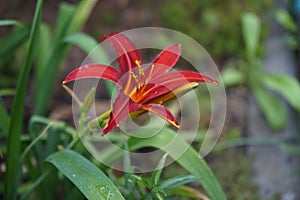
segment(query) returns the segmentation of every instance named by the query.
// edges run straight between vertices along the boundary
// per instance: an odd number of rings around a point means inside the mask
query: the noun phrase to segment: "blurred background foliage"
[[[244,47],[243,40],[241,34],[240,17],[245,12],[251,12],[255,13],[261,17],[269,11],[271,7],[271,0],[240,1],[230,0],[226,1],[210,0],[196,1],[192,0],[178,1],[171,1],[165,0],[163,6],[161,16],[163,26],[177,30],[187,34],[196,40],[219,62],[224,63],[228,58],[240,56]],[[268,30],[268,23],[263,20],[262,39],[266,37]],[[263,54],[263,47],[260,45],[260,54]]]

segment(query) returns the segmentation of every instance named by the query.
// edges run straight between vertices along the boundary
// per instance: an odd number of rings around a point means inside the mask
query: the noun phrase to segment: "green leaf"
[[[258,104],[269,125],[275,130],[277,130],[281,129],[285,126],[287,119],[287,113],[282,103],[278,98],[259,87],[253,87],[254,94],[256,98]]]
[[[177,176],[164,181],[159,184],[159,187],[166,191],[177,187],[183,185],[193,182],[197,181],[197,178],[195,176],[189,175],[180,175],[182,176]]]
[[[10,121],[10,117],[7,112],[4,106],[0,100],[0,128],[2,129],[1,132],[5,133],[2,135],[7,136],[8,136],[9,126]]]
[[[285,28],[293,33],[296,33],[298,28],[297,29],[297,24],[296,22],[288,12],[284,10],[280,9],[281,10],[277,10],[274,14],[276,20]]]
[[[49,169],[40,176],[39,177],[31,186],[29,190],[24,193],[21,197],[20,200],[23,200],[28,199],[28,195],[29,197],[31,193],[46,179],[52,170],[53,169]]]
[[[44,66],[39,66],[38,74],[35,74],[37,82],[35,90],[36,90],[34,109],[34,113],[40,115],[44,115],[47,109],[48,104],[50,100],[54,83],[56,79],[60,65],[65,55],[67,50],[67,45],[62,44],[62,40],[65,36],[71,24],[72,19],[74,14],[75,7],[70,5],[66,3],[62,3],[59,7],[59,12],[56,24],[55,31],[56,29],[55,37],[53,41],[53,48],[48,51],[49,57],[46,62]]]
[[[92,163],[84,157],[77,153],[73,151],[69,150],[62,150],[64,151],[57,152],[49,156],[46,160],[51,163],[62,173],[71,181],[75,184],[78,189],[84,194],[87,199],[94,199],[96,200],[101,199],[105,200],[110,199],[124,199],[118,189],[106,175]]]
[[[243,74],[241,70],[239,70],[234,67],[229,66],[222,70],[222,79],[225,86],[228,87],[241,84],[244,84],[246,81],[245,75]]]
[[[145,137],[152,134],[154,129],[145,129],[137,134],[141,138],[131,137],[129,138],[128,143],[129,150],[132,151],[146,147],[153,147],[164,151],[177,162],[196,178],[198,182],[202,185],[212,200],[222,200],[226,198],[217,180],[203,158],[187,143],[181,135],[179,135],[172,130],[168,128],[163,128],[155,136],[149,137]],[[116,162],[122,155],[123,151],[120,151],[120,147],[113,145],[112,147],[105,150],[99,155],[99,159],[107,164]],[[97,149],[93,149],[93,145],[89,142],[95,142],[94,137],[93,140],[85,139],[85,145],[89,146],[89,150],[93,152],[92,154],[97,153]],[[179,152],[183,152],[182,154]]]
[[[68,44],[64,42],[64,39],[78,31],[82,28],[91,12],[91,10],[97,1],[98,0],[90,0],[88,1],[80,1],[79,5],[75,7],[69,4],[63,3],[61,4],[59,12],[59,16],[56,25],[56,36],[53,42],[53,47],[49,53],[49,59],[45,66],[41,68],[45,69],[40,73],[43,75],[36,84],[37,86],[36,90],[37,94],[36,95],[35,102],[34,113],[40,115],[44,115],[46,113],[56,79],[59,69],[61,63],[65,57],[66,53],[69,48]]]
[[[244,41],[246,48],[246,54],[248,58],[248,59],[252,59],[255,57],[257,49],[259,45],[260,35],[261,24],[260,20],[255,14],[251,13],[246,13],[242,15],[241,24],[242,22],[242,32]]]
[[[25,98],[28,79],[34,56],[36,45],[38,38],[38,34],[40,22],[40,18],[42,5],[42,0],[38,0],[31,29],[29,40],[29,45],[25,59],[25,62],[20,75],[17,85],[16,94],[13,102],[11,120],[9,128],[6,161],[5,185],[5,199],[9,199],[13,200],[17,198],[17,190],[19,181],[20,170],[20,166],[18,165],[18,161],[20,154],[20,149],[21,145],[20,138],[23,126]]]
[[[69,36],[64,39],[64,43],[65,42],[79,46],[80,48],[88,54],[95,48],[96,48],[98,44],[96,40],[90,36],[86,34],[82,33],[76,33],[74,34]],[[94,61],[98,62],[97,60]],[[101,56],[101,55],[102,54],[98,55]],[[94,58],[97,59],[97,57]],[[106,57],[103,58],[106,59]],[[101,60],[100,61],[101,63]]]
[[[0,63],[0,67],[2,66],[6,63],[13,57],[14,53],[18,47],[20,47],[23,42],[28,38],[29,32],[29,28],[27,27],[20,27],[10,33],[10,35],[1,40],[0,51],[0,56],[1,58]]]
[[[183,167],[194,176],[195,176],[202,185],[211,199],[214,200],[222,200],[226,198],[217,180],[214,176],[211,170],[204,160],[183,138],[172,130],[167,128],[163,128],[159,133],[152,137],[146,138],[140,138],[130,137],[128,143],[129,147],[131,151],[145,147],[153,147],[164,150],[169,155],[174,159]],[[145,129],[141,135],[149,135],[153,130],[151,129],[147,130]],[[178,154],[179,152],[183,152],[182,156]],[[172,145],[169,143],[172,142]]]
[[[15,94],[15,90],[13,89],[0,89],[0,96],[14,95]]]
[[[179,186],[179,187],[172,189],[167,192],[168,195],[172,195],[188,197],[188,199],[205,200],[206,200],[210,199],[199,191],[191,187],[185,186]]]
[[[300,111],[300,86],[299,81],[295,78],[291,76],[280,74],[267,74],[262,78],[262,83],[268,88],[277,92],[284,97],[291,106],[293,106],[296,110]]]
[[[104,64],[110,64],[108,60],[104,51],[99,47],[98,48],[98,43],[95,39],[88,35],[83,33],[76,33],[74,34],[69,36],[64,39],[64,42],[79,46],[82,50],[90,56],[94,62]]]
[[[152,174],[151,178],[151,182],[152,186],[156,186],[157,185],[161,174],[164,166],[165,165],[165,161],[168,154],[164,154],[160,160],[157,166],[155,171]]]
[[[42,76],[45,69],[44,69],[49,59],[50,54],[48,53],[52,50],[53,46],[53,38],[52,34],[51,29],[47,24],[43,23],[41,23],[40,28],[38,54],[36,68],[35,67],[36,73],[36,81],[39,82]]]
[[[91,14],[92,10],[97,2],[99,0],[91,0],[87,1],[81,1],[78,6],[77,6],[74,14],[73,17],[71,25],[68,30],[67,35],[70,35],[80,30],[85,24]]]
[[[91,107],[94,102],[95,98],[96,88],[94,87],[92,87],[86,96],[81,106],[81,110],[82,114],[85,114],[86,115],[88,111],[89,111]]]
[[[131,166],[131,162],[130,155],[128,150],[128,146],[126,142],[125,143],[125,148],[124,157],[123,164],[124,172],[127,174],[127,178],[129,174],[133,172],[133,170]],[[126,181],[128,181],[127,179]]]
[[[22,27],[25,26],[20,22],[16,20],[0,20],[0,26],[7,26],[9,25]]]

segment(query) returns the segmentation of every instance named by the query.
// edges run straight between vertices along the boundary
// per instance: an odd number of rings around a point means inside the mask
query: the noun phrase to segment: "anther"
[[[139,61],[137,60],[135,60],[136,65],[139,67],[138,70],[139,75],[140,79],[141,84],[140,82],[141,86],[143,81],[144,83],[145,75],[143,69],[141,66]]]
[[[140,62],[137,60],[135,60],[135,64],[139,67],[141,67]]]
[[[131,71],[130,74],[136,81],[138,84],[138,77],[134,74],[135,73]]]

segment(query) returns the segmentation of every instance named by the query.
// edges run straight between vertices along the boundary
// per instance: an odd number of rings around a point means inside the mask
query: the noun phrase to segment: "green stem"
[[[109,117],[112,111],[110,108],[109,110],[108,110],[96,118],[92,120],[88,123],[87,127],[91,129],[98,127],[100,124],[100,127],[104,127],[105,123],[106,125],[107,120]]]

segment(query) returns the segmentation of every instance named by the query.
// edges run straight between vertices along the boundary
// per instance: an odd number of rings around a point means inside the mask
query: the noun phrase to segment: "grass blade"
[[[155,171],[152,173],[151,180],[151,184],[152,186],[156,186],[157,185],[161,175],[163,168],[165,164],[165,159],[166,161],[167,154],[164,154],[158,164]]]
[[[20,154],[20,138],[23,126],[25,98],[26,94],[26,90],[29,74],[32,64],[34,56],[33,52],[35,51],[36,44],[36,40],[38,40],[38,33],[40,21],[41,12],[42,4],[42,0],[38,0],[35,11],[34,18],[30,34],[29,41],[29,47],[25,58],[25,62],[18,80],[15,98],[14,99],[12,110],[11,120],[9,128],[9,134],[7,148],[6,170],[5,177],[5,199],[9,199],[11,200],[16,199],[17,195],[18,182],[19,178],[20,166],[18,166],[18,161]]]
[[[10,117],[7,112],[4,106],[0,100],[0,124],[1,132],[3,132],[3,135],[6,137],[8,134],[9,129]]]
[[[169,190],[180,186],[183,185],[193,182],[197,181],[197,178],[195,176],[189,175],[180,175],[182,176],[177,176],[164,181],[159,184],[159,187],[163,189],[164,190]]]
[[[0,26],[16,26],[23,27],[24,25],[20,22],[16,20],[12,20],[6,19],[8,20],[0,20]]]
[[[57,30],[53,48],[50,54],[48,61],[43,68],[42,77],[38,77],[37,80],[40,80],[35,84],[37,85],[35,103],[34,113],[39,115],[43,115],[46,113],[49,102],[50,101],[53,88],[59,69],[61,63],[68,50],[69,44],[64,42],[64,38],[68,37],[78,31],[82,28],[91,12],[91,10],[97,1],[98,0],[91,0],[87,1],[82,1],[76,8],[72,6],[65,3],[61,5],[58,19],[56,29]]]
[[[88,160],[86,158],[75,152],[70,150],[63,150],[65,151],[60,151],[50,155],[47,159],[47,162],[50,162],[52,164],[62,173],[77,186],[78,189],[84,194],[87,199],[104,199],[102,200],[112,199],[116,200],[120,199],[124,199],[121,194],[117,188],[112,182],[104,173]]]
[[[1,58],[0,63],[0,67],[1,67],[9,61],[10,61],[14,54],[14,53],[18,47],[20,47],[23,42],[28,38],[29,32],[29,28],[27,27],[20,27],[13,31],[11,34],[0,41],[1,42],[0,49],[0,56]]]

